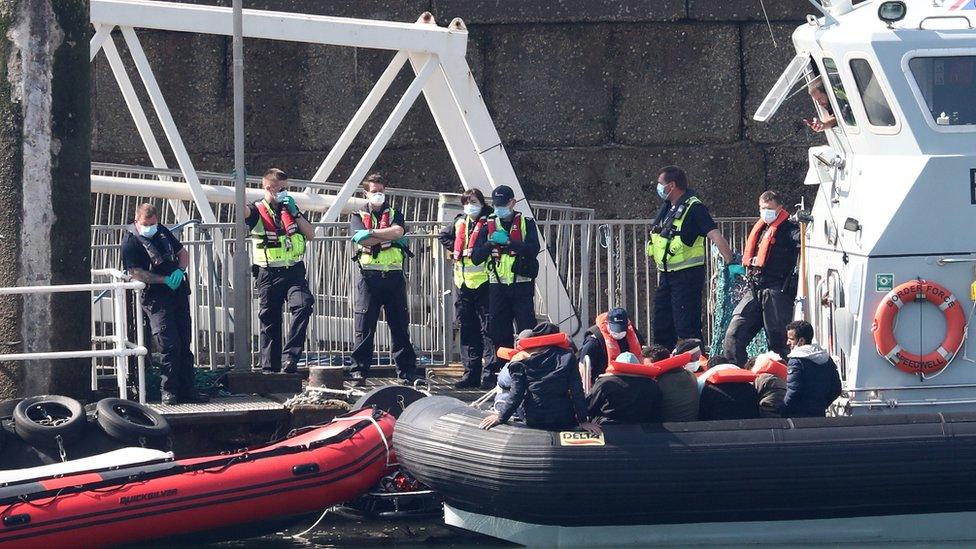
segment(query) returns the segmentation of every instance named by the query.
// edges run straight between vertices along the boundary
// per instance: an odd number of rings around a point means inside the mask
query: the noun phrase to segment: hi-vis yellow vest
[[[389,271],[402,270],[405,257],[403,250],[392,242],[386,242],[375,247],[366,247],[360,246],[357,255],[357,260],[363,270]],[[362,210],[358,212],[366,229],[370,230],[374,229],[385,228],[383,221],[385,217],[387,227],[395,217],[396,213],[392,207],[381,212],[379,220],[371,211]],[[378,252],[374,254],[374,248],[379,248]]]
[[[487,259],[479,265],[475,265],[471,260],[470,255],[476,240],[479,236],[481,230],[487,230],[487,223],[484,218],[472,221],[464,214],[455,223],[455,244],[453,253],[454,259],[454,283],[457,288],[464,286],[470,289],[478,288],[488,281]]]
[[[493,267],[489,267],[489,283],[510,285],[519,282],[532,282],[531,278],[515,275],[514,268],[517,255],[506,247],[496,247],[493,251],[492,255],[487,261],[493,262]],[[512,228],[518,223],[519,239],[525,239],[527,231],[526,218],[517,211],[513,220]],[[493,232],[492,228],[496,228],[501,225],[501,220],[493,213],[489,218],[489,228],[488,237],[490,238]]]
[[[701,203],[699,199],[693,196],[684,204],[684,209],[680,216],[674,219],[670,228],[670,236],[666,237],[653,232],[646,248],[647,255],[653,257],[660,272],[673,272],[705,264],[705,252],[704,237],[698,236],[691,246],[686,246],[680,236],[681,227],[693,205]]]
[[[293,235],[289,236],[285,234],[269,234],[258,210],[258,221],[250,233],[252,263],[262,267],[290,267],[301,261],[306,247],[306,241],[304,236],[301,232],[297,232]],[[281,220],[267,201],[262,201],[276,226],[281,226]],[[257,204],[253,204],[252,208],[257,208]]]

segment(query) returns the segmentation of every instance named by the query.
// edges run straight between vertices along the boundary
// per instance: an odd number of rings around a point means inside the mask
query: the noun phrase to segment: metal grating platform
[[[260,411],[275,411],[284,409],[282,403],[269,398],[255,395],[235,395],[228,397],[214,398],[211,402],[202,404],[183,404],[169,405],[158,403],[150,403],[149,406],[164,416],[235,414]]]

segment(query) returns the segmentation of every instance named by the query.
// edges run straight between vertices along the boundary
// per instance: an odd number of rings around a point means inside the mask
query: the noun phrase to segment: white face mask
[[[475,218],[481,213],[482,209],[481,205],[475,204],[466,204],[463,208],[465,214],[470,217]]]
[[[616,340],[620,340],[624,338],[625,337],[627,332],[626,331],[620,332],[615,332],[611,331],[609,332],[612,338]]]
[[[776,220],[778,214],[776,210],[764,208],[760,210],[760,217],[762,221],[768,224]]]
[[[369,203],[374,206],[382,206],[385,202],[385,194],[381,192],[377,192],[371,194],[368,199]]]

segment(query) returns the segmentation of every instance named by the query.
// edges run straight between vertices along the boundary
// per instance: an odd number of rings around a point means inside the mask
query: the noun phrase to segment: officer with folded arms
[[[307,273],[303,258],[307,240],[314,238],[314,228],[299,210],[293,197],[288,194],[288,175],[276,168],[270,168],[263,176],[264,199],[247,206],[245,222],[250,229],[252,270],[260,300],[260,339],[262,372],[279,373],[284,362],[284,373],[297,372],[297,363],[304,349],[307,329],[314,301],[307,283]],[[291,323],[283,348],[282,341],[283,306],[286,302],[292,316]]]
[[[138,206],[134,221],[123,236],[121,253],[123,266],[132,278],[146,284],[141,304],[150,324],[154,349],[160,357],[162,403],[167,404],[207,402],[208,398],[195,390],[194,359],[191,349],[191,337],[192,331],[189,300],[190,288],[185,276],[189,261],[189,254],[176,237],[160,223],[156,207],[147,202]]]

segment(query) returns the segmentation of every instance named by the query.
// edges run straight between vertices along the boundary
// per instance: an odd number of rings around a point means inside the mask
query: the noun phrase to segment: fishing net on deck
[[[733,280],[719,254],[714,254],[712,284],[711,296],[714,301],[714,314],[710,342],[710,356],[723,355],[723,343],[728,326],[732,318],[734,309],[748,289],[744,276]],[[767,351],[768,347],[765,331],[761,329],[747,348],[748,356],[753,357]],[[735,261],[741,261],[740,255],[736,254]]]

